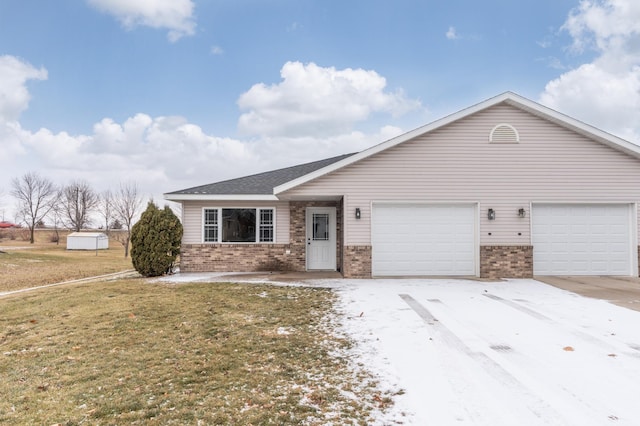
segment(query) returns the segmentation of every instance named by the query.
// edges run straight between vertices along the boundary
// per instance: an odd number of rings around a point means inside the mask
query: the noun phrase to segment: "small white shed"
[[[108,237],[105,233],[95,232],[73,232],[67,236],[67,250],[88,250],[109,249],[109,241]]]

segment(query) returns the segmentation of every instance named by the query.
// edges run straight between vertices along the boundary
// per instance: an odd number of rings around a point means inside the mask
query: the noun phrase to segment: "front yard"
[[[0,320],[0,423],[8,425],[29,424],[281,424],[368,424],[374,411],[387,408],[391,395],[380,394],[370,376],[361,367],[351,364],[346,354],[351,342],[336,331],[330,320],[335,294],[328,290],[297,287],[199,283],[179,285],[153,283],[143,278],[78,286],[65,286],[1,298],[2,312]]]

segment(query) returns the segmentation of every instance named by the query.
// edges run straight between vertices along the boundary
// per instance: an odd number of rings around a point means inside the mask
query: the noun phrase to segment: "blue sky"
[[[3,0],[0,4],[0,144],[4,147],[0,152],[0,207],[11,204],[9,180],[34,169],[61,185],[72,179],[87,179],[98,191],[116,186],[119,181],[135,179],[146,193],[156,195],[164,192],[349,152],[357,151],[505,91],[510,90],[635,142],[640,134],[640,6],[633,0],[544,0],[354,1],[256,0],[252,1],[174,0]]]

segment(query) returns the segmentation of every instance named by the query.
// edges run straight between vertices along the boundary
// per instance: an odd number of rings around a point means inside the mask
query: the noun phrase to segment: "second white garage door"
[[[374,276],[430,276],[475,275],[475,205],[454,205],[374,204],[372,218],[372,272]]]
[[[631,243],[630,206],[625,204],[609,205],[534,205],[532,211],[532,237],[534,264],[534,275],[631,275]]]

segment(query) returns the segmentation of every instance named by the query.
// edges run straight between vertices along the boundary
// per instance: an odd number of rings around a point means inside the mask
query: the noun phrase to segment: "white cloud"
[[[570,114],[584,121],[614,133],[619,136],[632,141],[640,142],[640,67],[636,66],[626,72],[614,73],[604,69],[595,63],[589,63],[568,72],[547,84],[546,88],[540,99],[542,103],[550,107]]]
[[[294,32],[302,28],[302,25],[297,22],[293,22],[293,23],[286,27],[286,31],[289,32]]]
[[[213,46],[212,46],[210,50],[211,54],[216,55],[221,55],[225,52],[224,51],[220,46],[215,45]]]
[[[577,8],[572,10],[563,27],[573,37],[573,48],[581,52],[588,48],[594,49],[600,53],[612,48],[617,49],[621,48],[628,53],[632,53],[623,46],[632,41],[637,41],[640,34],[640,2],[633,0],[582,0]]]
[[[3,150],[0,155],[0,179],[6,182],[31,170],[38,170],[59,184],[78,177],[87,180],[98,190],[112,188],[122,180],[136,180],[145,193],[154,194],[158,197],[160,193],[252,172],[259,159],[250,143],[205,134],[199,126],[189,123],[182,117],[158,117],[152,118],[145,114],[138,114],[121,124],[107,118],[94,125],[94,129],[91,135],[71,135],[65,132],[55,133],[43,128],[35,132],[24,129],[17,123],[0,123],[0,137],[10,150]]]
[[[26,86],[28,80],[47,80],[47,71],[43,68],[37,69],[31,65],[13,56],[4,55],[0,57],[0,121],[14,121],[18,119],[22,111],[26,110],[30,100],[30,96]]]
[[[130,30],[138,26],[147,26],[153,28],[164,28],[169,30],[168,38],[172,43],[184,36],[194,35],[196,24],[194,20],[194,5],[193,0],[87,0],[89,4],[101,11],[117,18],[126,29]]]
[[[635,0],[583,0],[578,7],[572,10],[563,27],[572,37],[572,50],[579,53],[594,52],[596,56],[593,60],[563,74],[558,78],[548,83],[540,97],[542,103],[571,115],[636,143],[640,143],[640,48],[640,3]]]
[[[552,45],[551,41],[544,39],[546,40],[538,41],[535,43],[540,47],[544,49],[548,48]]]
[[[241,109],[247,111],[241,115],[238,124],[239,129],[242,133],[251,135],[296,137],[305,135],[332,136],[351,132],[355,123],[365,120],[375,113],[382,112],[397,116],[421,107],[420,101],[408,99],[401,89],[394,92],[385,91],[387,80],[374,71],[348,68],[339,71],[333,67],[320,67],[313,63],[287,62],[281,69],[282,82],[268,86],[262,83],[253,86],[239,98],[238,104]]]
[[[460,38],[460,37],[457,33],[455,27],[451,26],[450,26],[445,34],[447,39],[451,40],[455,40]]]

